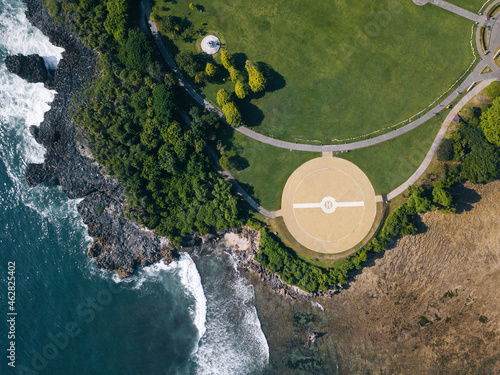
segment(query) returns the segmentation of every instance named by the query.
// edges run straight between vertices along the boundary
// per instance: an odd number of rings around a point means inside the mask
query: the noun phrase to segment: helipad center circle
[[[339,253],[350,249],[363,240],[370,230],[376,216],[376,203],[374,190],[367,176],[354,164],[343,159],[326,156],[309,161],[297,169],[289,178],[284,189],[282,199],[282,214],[287,228],[297,241],[311,250],[323,253]]]

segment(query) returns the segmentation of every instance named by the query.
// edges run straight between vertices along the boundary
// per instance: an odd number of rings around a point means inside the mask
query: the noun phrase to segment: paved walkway
[[[269,211],[264,208],[257,203],[241,186],[238,182],[232,175],[229,171],[224,170],[220,164],[216,153],[211,147],[207,145],[206,150],[213,161],[218,171],[223,174],[228,181],[233,184],[238,194],[254,209],[263,215],[269,218],[274,218],[280,215],[275,211]],[[188,115],[182,110],[179,111],[181,117],[186,124],[190,127],[191,121]]]
[[[475,96],[481,92],[485,88],[495,80],[490,80],[482,82],[473,89],[466,95],[459,102],[448,115],[442,125],[431,147],[424,160],[412,176],[405,182],[386,196],[389,201],[404,192],[408,187],[412,185],[423,175],[433,159],[436,152],[451,124],[454,118],[462,108],[465,105]]]
[[[444,109],[475,83],[484,81],[467,94],[447,117],[430,150],[420,167],[404,184],[388,194],[387,198],[391,199],[400,194],[423,174],[433,157],[450,124],[449,118],[453,114],[452,119],[459,109],[488,84],[495,80],[500,80],[500,70],[493,61],[493,53],[483,53],[476,39],[481,60],[467,78],[453,92],[420,118],[408,124],[388,133],[362,141],[333,145],[311,145],[282,141],[260,134],[242,126],[235,128],[235,130],[257,141],[280,148],[292,150],[314,152],[336,152],[353,150],[372,146],[398,137],[416,128],[440,113]],[[209,111],[217,116],[228,125],[222,112],[201,96],[184,77],[169,53],[162,40],[156,25],[150,18],[151,8],[148,0],[141,0],[141,25],[145,30],[149,28],[160,52],[169,67],[176,75],[178,82],[193,98],[197,102]],[[412,0],[418,5],[424,5],[430,3],[490,28],[489,37],[489,45],[491,49],[500,47],[500,23],[494,18],[488,21],[485,16],[480,16],[442,0]],[[239,194],[253,207],[267,217],[276,217],[276,211],[271,212],[258,205],[241,187],[229,172],[223,171],[226,176],[235,186]],[[486,74],[480,74],[486,66],[490,66],[492,73]],[[500,2],[500,0],[496,0],[489,6],[488,10]],[[145,19],[149,20],[147,26]],[[217,165],[219,160],[215,157]]]
[[[475,22],[482,24],[486,22],[486,16],[484,15],[481,16],[459,7],[455,5],[442,0],[413,0],[415,4],[421,6],[429,3],[442,8],[463,17]]]
[[[235,130],[255,140],[275,147],[292,150],[314,152],[335,152],[353,150],[372,146],[395,138],[416,128],[432,118],[450,104],[464,91],[472,84],[486,78],[480,74],[487,64],[480,62],[462,84],[446,98],[421,117],[414,121],[391,132],[365,140],[356,142],[334,145],[313,145],[296,143],[278,140],[261,134],[242,126],[235,128]],[[148,0],[142,0],[141,10],[148,20],[150,30],[154,38],[160,52],[171,70],[176,74],[179,84],[184,87],[189,94],[201,105],[209,111],[215,114],[227,124],[221,111],[216,108],[199,94],[184,77],[176,65],[165,46],[162,40],[155,23],[150,20],[151,9]]]
[[[166,49],[155,24],[151,21],[150,16],[151,11],[148,0],[143,0],[141,6],[140,25],[146,32],[151,31],[158,47],[161,53],[171,70],[177,75],[179,84],[183,86],[194,99],[210,111],[216,113],[219,117],[223,115],[207,101],[200,96],[184,78]],[[224,170],[220,165],[217,155],[211,147],[207,146],[206,149],[209,155],[212,159],[218,171],[224,175],[228,181],[232,183],[239,195],[254,209],[263,215],[269,218],[274,218],[280,215],[275,211],[268,211],[257,203],[241,186],[229,171]],[[181,110],[180,114],[185,123],[190,126],[191,121],[186,113]],[[146,25],[146,17],[149,21],[149,31]]]

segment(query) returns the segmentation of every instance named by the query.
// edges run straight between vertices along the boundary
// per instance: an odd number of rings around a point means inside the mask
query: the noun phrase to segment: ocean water
[[[38,187],[31,189],[25,184],[24,171],[27,162],[43,162],[44,148],[35,143],[28,130],[29,126],[39,124],[55,93],[44,88],[42,84],[30,84],[7,71],[3,62],[6,55],[36,53],[44,57],[47,66],[54,68],[61,58],[62,49],[51,45],[47,38],[29,24],[24,15],[24,5],[18,0],[3,0],[0,4],[0,315],[0,346],[3,353],[0,357],[0,374],[153,374],[259,374],[269,363],[269,349],[253,303],[253,290],[236,270],[236,262],[222,244],[196,250],[193,257],[183,253],[179,262],[169,265],[158,264],[138,271],[130,278],[121,281],[115,274],[97,269],[93,261],[85,256],[91,241],[76,210],[77,200],[69,200],[59,188]],[[15,262],[15,325],[6,321],[14,316],[9,314],[8,292],[9,262]],[[15,341],[15,367],[9,366],[9,353],[10,341]],[[6,336],[13,327],[16,339],[11,340]]]

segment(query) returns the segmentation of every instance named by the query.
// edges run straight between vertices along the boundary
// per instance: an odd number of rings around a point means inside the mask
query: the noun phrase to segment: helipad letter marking
[[[293,204],[293,208],[320,208],[326,213],[333,213],[337,208],[342,207],[364,207],[365,203],[363,202],[338,202],[332,197],[324,197],[320,203],[299,203]]]

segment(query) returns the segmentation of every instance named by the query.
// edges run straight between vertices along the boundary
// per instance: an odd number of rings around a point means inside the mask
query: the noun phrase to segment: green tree
[[[128,9],[128,0],[107,0],[106,6],[108,11],[108,15],[104,23],[104,26],[107,32],[112,35],[119,43],[123,43],[126,37],[126,29]]]
[[[417,213],[422,213],[436,209],[433,205],[431,200],[425,196],[425,190],[421,187],[410,186],[409,191],[410,195],[407,202],[408,206],[414,208]]]
[[[245,65],[249,76],[249,85],[252,91],[255,92],[260,92],[265,90],[266,82],[266,80],[263,75],[257,68],[256,66],[252,64],[249,60],[247,60]]]
[[[224,67],[225,68],[228,70],[232,67],[234,67],[234,60],[232,55],[226,50],[220,50],[221,56],[221,60]]]
[[[247,94],[245,84],[240,81],[237,81],[235,85],[235,92],[236,96],[240,99],[244,99],[245,98]]]
[[[199,60],[197,55],[192,52],[188,51],[183,51],[178,54],[175,59],[177,64],[180,69],[186,72],[189,76],[194,77],[197,72],[201,70]]]
[[[442,183],[439,181],[434,184],[432,192],[433,200],[433,202],[437,204],[446,209],[448,209],[452,207],[453,203],[453,198],[449,192],[444,188]]]
[[[227,102],[224,106],[223,104],[222,110],[225,116],[228,123],[232,126],[236,127],[240,125],[241,125],[242,119],[241,115],[236,106],[231,102]]]
[[[220,89],[217,94],[217,97],[216,97],[218,105],[221,107],[222,107],[229,102],[231,102],[231,95],[224,89]]]
[[[498,150],[493,145],[486,143],[480,144],[475,146],[470,153],[466,155],[461,172],[463,177],[475,184],[491,182],[500,175],[500,155]]]
[[[136,29],[129,31],[128,37],[125,43],[121,45],[119,56],[124,65],[131,71],[136,71],[145,74],[147,73],[149,68],[153,67],[154,57],[153,48],[150,43],[145,34]]]
[[[454,156],[454,151],[455,143],[452,139],[448,138],[444,138],[438,148],[437,153],[437,157],[438,161],[442,161],[443,162],[453,160]]]
[[[179,35],[181,35],[184,30],[186,22],[182,18],[175,16],[169,15],[162,18],[158,23],[158,27],[161,33],[175,40]]]
[[[217,69],[215,65],[211,63],[207,63],[206,66],[205,71],[207,75],[207,76],[211,78],[215,76],[217,72]]]
[[[487,140],[491,143],[497,146],[500,146],[500,97],[497,97],[493,102],[491,107],[486,111],[482,114],[481,118],[480,125],[484,133]]]
[[[205,80],[205,72],[202,71],[197,73],[196,74],[194,78],[196,84],[202,84]]]

